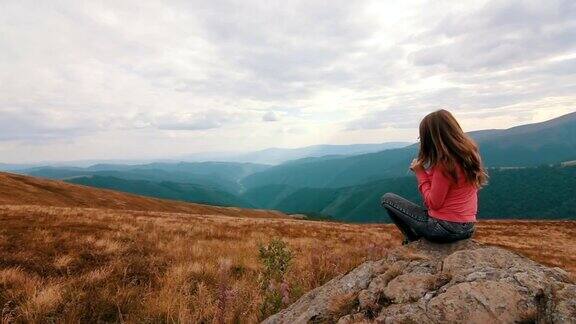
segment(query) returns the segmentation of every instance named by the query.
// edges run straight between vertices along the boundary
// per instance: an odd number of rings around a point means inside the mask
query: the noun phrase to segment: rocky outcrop
[[[435,244],[423,240],[392,250],[385,259],[365,263],[345,275],[340,276],[302,296],[299,300],[281,312],[266,319],[264,323],[460,323],[576,323],[576,287],[573,277],[563,269],[546,267],[529,259],[502,248],[485,245],[469,240],[448,244]]]

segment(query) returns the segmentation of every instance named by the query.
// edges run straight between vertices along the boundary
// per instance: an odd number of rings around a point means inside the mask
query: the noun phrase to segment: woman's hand
[[[414,171],[412,172],[424,171],[424,168],[421,161],[417,159],[413,159],[413,160],[410,166],[410,170]]]

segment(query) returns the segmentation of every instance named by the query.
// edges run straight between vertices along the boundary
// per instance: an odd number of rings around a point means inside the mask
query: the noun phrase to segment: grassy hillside
[[[4,322],[115,322],[148,323],[178,322],[187,323],[218,323],[257,322],[312,289],[368,260],[381,258],[388,249],[401,241],[391,226],[364,226],[318,222],[273,218],[225,217],[218,215],[183,214],[71,208],[16,206],[0,206],[0,304],[5,306],[0,318]],[[284,278],[288,287],[284,303],[276,297],[279,287],[262,286],[260,281],[265,275],[264,266],[259,257],[259,244],[268,244],[271,237],[282,237],[294,257]]]
[[[3,307],[0,320],[7,323],[114,322],[143,323],[224,323],[257,322],[276,310],[294,301],[303,294],[348,271],[367,260],[379,259],[400,242],[399,232],[391,225],[359,225],[305,221],[277,218],[224,217],[219,215],[210,215],[34,206],[0,206],[0,303]],[[570,271],[576,271],[576,255],[565,251],[576,251],[576,222],[506,222],[481,222],[475,235],[477,240],[509,248],[551,266],[558,266]],[[292,257],[282,278],[283,284],[262,285],[262,281],[267,275],[265,264],[259,256],[259,245],[267,246],[273,237],[281,237]],[[403,255],[409,261],[418,254]]]
[[[143,180],[130,180],[113,177],[101,176],[91,176],[89,177],[80,177],[67,180],[67,182],[77,184],[93,187],[109,189],[136,194],[144,196],[206,204],[224,206],[232,206],[252,208],[256,206],[237,196],[225,191],[209,186],[205,186],[193,184],[172,182],[166,181],[155,182]]]
[[[67,207],[82,207],[133,210],[156,211],[190,213],[211,215],[215,214],[233,216],[249,215],[251,217],[286,217],[281,213],[272,211],[221,207],[211,206],[145,197],[109,190],[99,189],[66,183],[61,181],[49,180],[7,173],[0,172],[0,205],[33,205]]]

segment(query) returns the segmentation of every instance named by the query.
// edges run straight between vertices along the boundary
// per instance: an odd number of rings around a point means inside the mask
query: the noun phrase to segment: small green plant
[[[260,310],[263,318],[278,311],[285,305],[289,304],[290,298],[290,286],[285,279],[285,275],[291,265],[293,257],[292,253],[285,242],[280,239],[276,238],[270,241],[266,246],[262,245],[259,246],[259,258],[263,268],[260,278],[260,286],[263,293],[263,301]]]
[[[264,267],[264,276],[269,279],[273,279],[277,281],[281,281],[289,267],[292,261],[293,256],[286,243],[280,239],[274,237],[267,246],[261,245],[259,247],[259,258]]]

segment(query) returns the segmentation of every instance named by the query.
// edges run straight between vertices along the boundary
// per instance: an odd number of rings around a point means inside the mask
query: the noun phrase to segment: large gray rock
[[[422,240],[391,251],[384,259],[374,262],[366,262],[347,274],[335,278],[323,286],[309,292],[283,311],[266,319],[264,323],[482,323],[576,323],[576,284],[568,273],[558,268],[549,268],[502,248],[485,245],[469,240],[448,244],[435,244]]]

